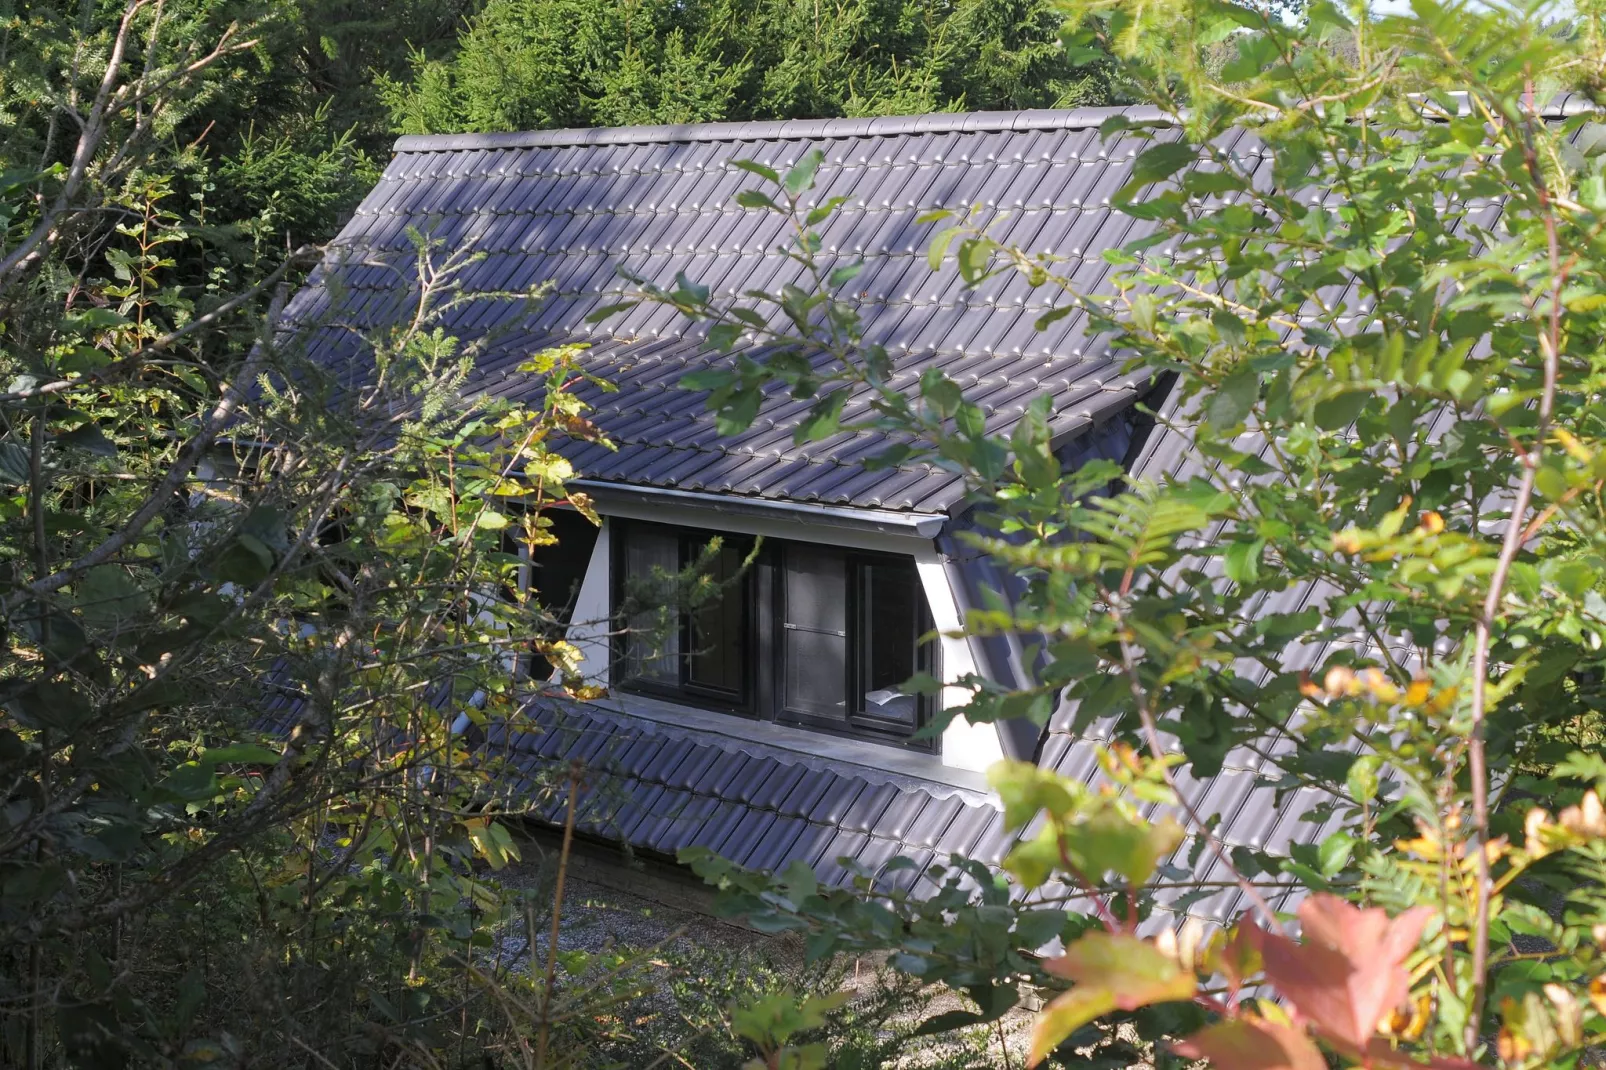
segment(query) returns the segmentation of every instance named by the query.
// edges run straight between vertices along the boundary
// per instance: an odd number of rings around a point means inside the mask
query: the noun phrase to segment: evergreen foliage
[[[1071,61],[1058,38],[1064,16],[1051,0],[493,0],[466,30],[454,55],[440,60],[416,53],[410,78],[387,80],[382,89],[397,129],[405,133],[478,132],[548,128],[878,115],[1104,104],[1112,100],[1106,72]]]

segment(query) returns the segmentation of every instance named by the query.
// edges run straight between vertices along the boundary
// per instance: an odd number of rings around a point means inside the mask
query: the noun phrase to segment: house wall
[[[604,516],[576,601],[566,638],[580,649],[583,656],[579,670],[589,680],[603,686],[608,686],[611,655],[611,643],[608,635],[611,606],[611,522]]]
[[[644,504],[638,507],[615,507],[612,515],[696,528],[764,536],[912,556],[935,625],[940,632],[954,632],[961,626],[957,603],[934,543],[918,537],[843,529],[782,519],[770,520],[748,516],[729,516],[704,510]],[[611,519],[606,515],[577,599],[568,638],[584,653],[583,671],[590,680],[607,685],[611,647],[607,637],[611,597]],[[942,765],[963,770],[983,770],[1004,755],[993,725],[972,726],[960,718],[944,731],[941,747]],[[941,639],[942,680],[951,685],[976,669],[967,641],[944,634]],[[944,709],[962,704],[967,694],[958,686],[947,686],[941,696]]]

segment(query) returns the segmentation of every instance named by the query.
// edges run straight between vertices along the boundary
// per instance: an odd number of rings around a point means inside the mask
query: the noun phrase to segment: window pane
[[[670,607],[647,606],[638,604],[637,611],[630,614],[626,621],[626,673],[631,677],[669,684],[679,684],[679,615]],[[638,585],[650,582],[655,568],[672,575],[680,571],[679,538],[671,533],[634,526],[626,530],[625,573],[628,595],[635,599],[644,593]]]
[[[722,586],[721,595],[700,607],[692,616],[688,681],[693,685],[738,695],[742,693],[746,658],[746,583],[740,572],[744,555],[739,549],[723,545],[708,572],[710,580]]]
[[[846,629],[846,562],[841,554],[797,544],[786,548],[783,643],[784,707],[790,713],[846,719],[847,642]]]
[[[587,570],[598,535],[598,528],[579,513],[564,509],[551,508],[543,511],[543,517],[549,522],[545,530],[558,541],[552,544],[535,547],[532,555],[531,584],[542,608],[564,624],[568,624],[576,597]]]
[[[917,725],[918,699],[901,691],[899,686],[917,673],[917,642],[920,632],[920,590],[913,564],[908,562],[875,562],[860,566],[860,661],[861,710],[866,716],[893,721],[912,729]]]
[[[527,562],[521,569],[520,585],[532,598],[530,610],[541,617],[535,636],[549,641],[562,638],[571,620],[572,612],[598,537],[598,528],[578,513],[549,507],[541,514],[548,522],[544,529],[558,542],[530,548],[510,533],[507,540],[510,551],[525,557]],[[522,658],[517,674],[544,680],[551,676],[553,665],[540,655],[531,654]]]

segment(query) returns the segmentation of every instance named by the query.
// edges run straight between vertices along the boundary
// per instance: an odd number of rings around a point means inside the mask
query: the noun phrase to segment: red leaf
[[[1250,1016],[1244,1016],[1208,1026],[1174,1045],[1174,1050],[1187,1059],[1206,1059],[1221,1070],[1326,1070],[1326,1062],[1320,1051],[1305,1033],[1293,1027]]]
[[[1381,908],[1360,909],[1333,895],[1319,894],[1306,899],[1299,912],[1306,940],[1299,944],[1279,934],[1263,932],[1260,937],[1266,977],[1319,1032],[1356,1051],[1365,1049],[1383,1017],[1405,1000],[1409,991],[1410,977],[1401,964],[1416,945],[1432,911],[1420,906],[1391,919]]]
[[[1318,892],[1306,899],[1299,908],[1299,916],[1305,940],[1343,951],[1348,948],[1368,956],[1378,956],[1393,966],[1402,963],[1416,946],[1433,910],[1425,906],[1415,907],[1392,919],[1380,908],[1362,909],[1337,896]]]

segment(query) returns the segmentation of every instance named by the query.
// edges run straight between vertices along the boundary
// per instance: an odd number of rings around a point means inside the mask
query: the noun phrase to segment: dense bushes
[[[1078,46],[1109,49],[1166,120],[1115,114],[1102,130],[1138,154],[1113,207],[1155,228],[1103,257],[1114,270],[1099,293],[1077,289],[1081,266],[1001,246],[960,216],[933,243],[972,284],[1009,271],[1057,292],[1048,320],[1079,313],[1102,341],[1175,386],[1156,423],[1179,461],[1136,477],[1104,464],[1061,474],[1041,403],[1004,439],[938,370],[925,373],[916,398],[891,387],[890,355],[858,342],[856,308],[832,297],[852,265],[820,262],[822,243],[806,227],[813,156],[768,183],[754,209],[794,214],[811,291],[743,297],[763,307],[736,313],[690,281],[637,295],[728,326],[710,337],[733,348],[755,324],[784,323],[774,357],[695,375],[727,422],[746,425],[757,393],[778,381],[819,395],[799,439],[836,435],[848,386],[872,398],[858,425],[900,430],[971,479],[990,521],[971,541],[1024,581],[1020,603],[971,615],[966,630],[1041,634],[1037,679],[1012,693],[977,679],[965,717],[983,722],[1070,707],[1078,724],[1115,723],[1095,788],[1019,762],[992,770],[1009,828],[1029,834],[1004,861],[1007,882],[972,864],[931,871],[937,899],[919,902],[861,879],[856,892],[823,892],[803,865],[778,875],[744,873],[698,849],[685,855],[743,914],[806,934],[815,951],[886,949],[899,969],[965,989],[976,1010],[932,1025],[990,1021],[1014,1005],[1019,981],[1063,989],[1039,1017],[1031,1061],[1082,1065],[1079,1049],[1103,1042],[1111,1059],[1139,1057],[1098,1023],[1130,1022],[1169,1066],[1204,1057],[1228,1070],[1325,1066],[1583,1066],[1606,1037],[1606,766],[1599,752],[1603,544],[1606,172],[1595,93],[1603,39],[1595,13],[1558,28],[1534,12],[1417,2],[1412,15],[1375,19],[1316,3],[1297,24],[1233,3],[1125,4],[1084,3]],[[1288,856],[1225,843],[1179,791],[1178,767],[1206,781],[1233,751],[1284,799],[1313,799]],[[1210,893],[1210,872],[1241,893],[1241,915],[1214,934],[1177,914]],[[1298,928],[1271,903],[1299,888]],[[1210,48],[1223,40],[1237,53],[1223,66]],[[1027,908],[1021,894],[1067,887]],[[1571,111],[1546,106],[1565,87]],[[1064,954],[1033,956],[1057,937]]]

